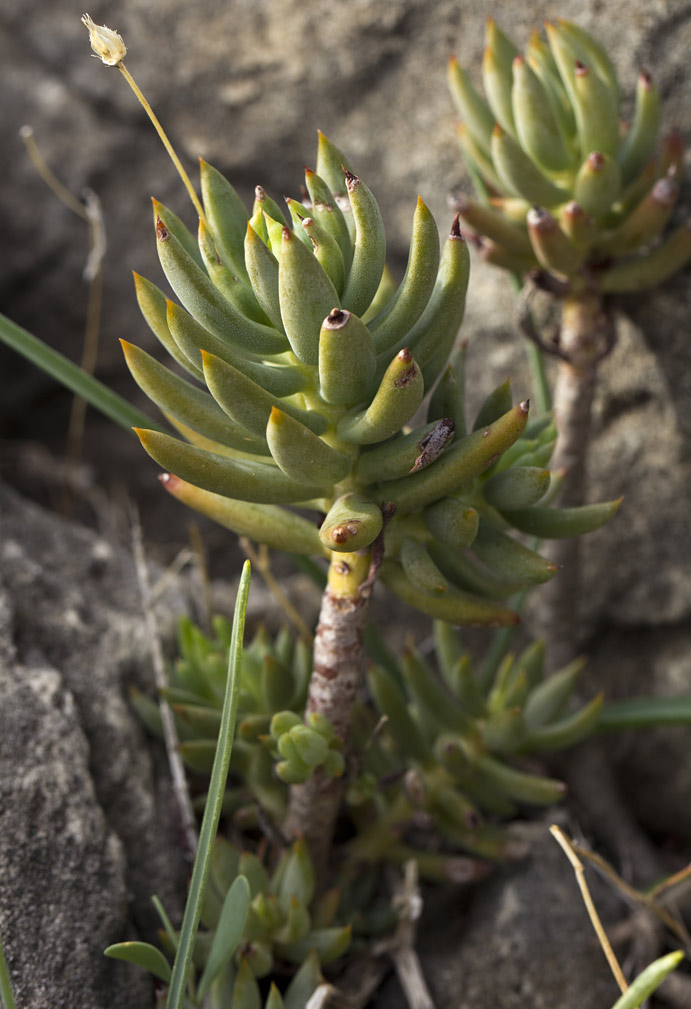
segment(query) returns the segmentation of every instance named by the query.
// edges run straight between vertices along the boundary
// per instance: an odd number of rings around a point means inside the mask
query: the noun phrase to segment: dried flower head
[[[87,13],[80,19],[89,31],[90,43],[95,55],[107,66],[117,66],[124,60],[127,50],[122,37],[115,31],[105,26],[96,25]]]

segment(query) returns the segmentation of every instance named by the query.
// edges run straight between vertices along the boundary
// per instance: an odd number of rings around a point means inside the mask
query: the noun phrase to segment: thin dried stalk
[[[628,991],[628,986],[594,904],[587,883],[583,864],[577,856],[572,843],[558,825],[552,825],[549,830],[561,847],[572,865],[582,897],[592,924],[611,970],[622,993]]]
[[[198,838],[195,815],[192,806],[179,747],[179,741],[172,711],[161,694],[159,701],[159,707],[165,743],[172,780],[175,799],[178,809],[187,855],[191,859],[197,850]],[[131,512],[133,552],[139,588],[147,631],[150,652],[158,694],[168,686],[162,647],[153,606],[152,595],[144,551],[141,525],[137,511],[133,506]]]

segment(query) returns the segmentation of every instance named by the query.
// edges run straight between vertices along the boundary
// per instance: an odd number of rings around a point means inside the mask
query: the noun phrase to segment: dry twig
[[[144,550],[141,524],[136,508],[131,506],[131,518],[133,553],[156,685],[159,692],[159,708],[173,787],[188,857],[193,858],[197,848],[198,839],[196,821],[189,794],[183,765],[179,750],[179,741],[172,711],[160,692],[168,686],[162,647],[153,606],[152,596]]]
[[[550,827],[550,832],[560,845],[573,867],[578,885],[595,932],[617,983],[622,993],[628,991],[628,986],[594,904],[585,877],[585,869],[574,849],[573,844],[557,824]]]

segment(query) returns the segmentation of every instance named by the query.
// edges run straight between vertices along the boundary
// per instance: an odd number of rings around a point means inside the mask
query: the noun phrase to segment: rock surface
[[[151,676],[146,638],[131,558],[88,531],[71,526],[0,486],[0,519],[3,534],[0,549],[0,789],[0,926],[16,990],[17,1004],[26,1008],[88,1006],[97,1009],[145,1006],[152,998],[151,980],[140,972],[102,957],[105,946],[129,938],[155,939],[156,917],[149,899],[156,892],[175,919],[179,913],[186,875],[166,766],[156,758],[126,698],[130,682],[150,691]],[[166,594],[158,615],[163,635],[170,638],[173,618],[190,604],[177,588]]]
[[[572,871],[562,851],[549,834],[547,821],[522,825],[521,840],[530,848],[528,858],[512,867],[502,867],[472,892],[451,888],[430,894],[419,926],[418,950],[423,971],[435,1004],[442,1009],[472,1009],[491,1005],[506,1009],[565,1009],[574,1005],[582,1009],[601,1009],[615,1001],[619,991],[597,944]],[[588,875],[592,895],[606,928],[621,911],[621,905],[604,884]],[[397,982],[391,981],[384,989],[376,1009],[396,1009],[405,1003]],[[557,819],[568,832],[563,815],[557,814]]]

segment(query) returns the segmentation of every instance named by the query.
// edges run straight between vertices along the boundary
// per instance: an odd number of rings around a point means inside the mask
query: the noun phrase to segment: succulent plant
[[[242,653],[236,734],[230,764],[231,779],[225,793],[224,808],[244,829],[256,825],[258,807],[278,826],[287,812],[288,784],[306,781],[319,766],[327,776],[340,777],[345,766],[341,743],[327,719],[317,713],[304,714],[312,662],[311,650],[300,638],[295,642],[284,627],[273,640],[262,627]],[[213,636],[207,636],[188,617],[178,620],[178,657],[171,667],[170,684],[163,692],[175,715],[181,755],[189,769],[205,776],[211,771],[216,750],[227,671],[227,655],[231,630],[229,622],[220,616],[213,620]],[[149,730],[162,737],[159,708],[144,694],[133,687],[130,700]],[[205,796],[200,794],[196,802],[203,807]]]
[[[342,743],[347,739],[352,707],[361,674],[362,640],[373,582],[378,575],[398,597],[426,613],[457,624],[506,625],[518,617],[498,599],[508,593],[476,592],[465,574],[463,560],[451,564],[477,536],[492,568],[506,551],[532,584],[557,570],[505,534],[513,526],[521,529],[524,508],[539,525],[548,512],[537,505],[550,479],[519,463],[499,476],[500,456],[517,443],[528,424],[528,402],[512,405],[508,384],[490,397],[472,433],[465,430],[461,375],[448,364],[463,314],[469,259],[456,217],[440,258],[437,227],[423,201],[417,199],[407,271],[396,290],[385,268],[385,237],[381,215],[371,191],[349,168],[342,153],[320,133],[316,171],[306,170],[304,202],[287,199],[288,218],[260,186],[250,215],[225,177],[205,162],[200,163],[203,206],[197,242],[173,212],[153,203],[160,264],[182,307],[145,279],[135,276],[139,304],[154,334],[193,380],[185,380],[130,343],[124,343],[126,360],[135,379],[186,440],[153,430],[137,431],[146,450],[165,470],[163,484],[177,498],[239,533],[276,548],[329,559],[329,579],[322,601],[307,710],[326,718]],[[290,837],[308,829],[313,852],[327,844],[340,802],[340,790],[328,775],[318,774],[294,787],[285,828]],[[616,502],[575,517],[593,529],[614,514]],[[476,500],[492,475],[497,499],[479,519]],[[572,516],[566,516],[555,535],[573,535]],[[423,423],[415,419],[424,398],[434,387]],[[320,527],[301,514],[306,508],[322,514]]]
[[[340,900],[340,891],[332,890],[314,899],[314,874],[307,847],[300,840],[284,852],[271,875],[257,854],[239,850],[219,835],[215,844],[201,912],[202,928],[196,935],[192,952],[189,991],[185,1006],[209,1006],[213,1009],[259,1009],[263,1002],[257,981],[273,972],[277,960],[285,966],[299,965],[282,995],[273,980],[265,1004],[266,1009],[303,1009],[309,998],[323,981],[320,967],[342,956],[350,944],[351,925],[332,925]],[[106,955],[145,967],[166,984],[170,982],[172,970],[166,955],[175,955],[181,935],[174,931],[159,902],[155,902],[164,925],[159,935],[166,954],[146,943],[119,943],[108,948]]]
[[[376,711],[359,708],[355,720],[356,753],[363,753],[358,776],[350,783],[346,798],[359,831],[348,849],[352,858],[401,860],[418,857],[422,873],[438,878],[454,878],[472,871],[467,863],[455,861],[450,855],[459,849],[491,859],[519,854],[503,823],[517,814],[517,806],[527,804],[550,805],[565,795],[565,785],[538,772],[525,757],[572,745],[591,732],[598,721],[603,699],[599,695],[584,705],[574,705],[574,691],[585,660],[580,659],[545,677],[544,644],[536,640],[519,655],[509,652],[505,642],[489,651],[484,662],[476,665],[449,624],[435,622],[437,672],[412,646],[405,652],[397,671],[374,665],[366,674]],[[419,834],[447,838],[445,852],[410,848]],[[375,730],[379,716],[386,716],[386,723]]]
[[[136,277],[138,300],[152,329],[173,356],[208,392],[186,381],[131,344],[124,344],[127,362],[136,380],[188,441],[156,431],[138,431],[144,447],[168,471],[163,483],[173,495],[236,531],[271,546],[345,562],[374,545],[386,522],[381,577],[406,602],[455,623],[502,624],[516,619],[507,609],[468,592],[466,583],[448,572],[430,586],[431,556],[465,548],[473,538],[477,517],[460,502],[487,468],[519,439],[528,421],[528,404],[512,405],[508,386],[502,388],[478,419],[475,431],[466,433],[457,376],[446,367],[461,320],[468,273],[467,249],[455,222],[439,263],[437,228],[423,201],[417,201],[408,270],[395,293],[384,267],[385,242],[380,213],[369,189],[342,164],[344,156],[321,135],[316,172],[306,171],[306,203],[287,200],[291,227],[276,204],[259,188],[251,217],[225,179],[203,161],[202,182],[206,220],[201,220],[198,246],[174,214],[155,203],[157,245],[163,269],[184,307],[175,304],[149,282]],[[441,381],[427,408],[426,422],[406,428],[441,375]],[[310,508],[325,515],[319,527],[285,505]],[[511,489],[515,478],[504,475],[500,500],[512,511]],[[523,466],[514,481],[524,487]],[[536,484],[531,505],[542,496]],[[366,581],[369,561],[359,577]]]
[[[277,829],[285,816],[289,784],[307,781],[320,766],[327,775],[341,776],[346,771],[346,806],[358,832],[346,850],[352,862],[376,864],[389,858],[401,862],[412,855],[403,835],[421,819],[452,848],[441,857],[416,849],[423,873],[453,876],[483,871],[475,864],[452,854],[460,850],[486,857],[511,857],[515,846],[503,826],[491,822],[491,817],[512,818],[517,803],[550,804],[562,798],[565,786],[534,771],[513,767],[512,760],[571,745],[592,731],[600,717],[602,697],[574,709],[574,693],[584,661],[580,659],[546,678],[544,645],[538,640],[517,656],[508,650],[507,631],[502,632],[482,663],[475,663],[448,623],[435,622],[436,670],[411,645],[396,664],[370,666],[366,678],[374,705],[360,701],[355,710],[351,760],[346,770],[340,742],[331,725],[314,713],[305,715],[306,684],[311,664],[310,649],[282,629],[274,640],[261,628],[243,655],[236,736],[223,808],[240,830],[254,829],[270,820]],[[225,679],[224,661],[229,630],[226,620],[214,619],[215,637],[208,637],[186,618],[180,622],[181,658],[174,663],[170,688],[163,692],[175,711],[182,755],[193,771],[209,773],[215,753]],[[158,709],[146,697],[135,691],[132,698],[141,716],[155,732],[159,731]],[[238,872],[250,877],[245,861],[237,868]],[[294,858],[305,858],[301,847],[293,849]],[[311,878],[311,863],[305,862],[307,876]],[[382,714],[387,724],[376,728]]]
[[[458,207],[467,228],[481,236],[481,251],[485,259],[520,274],[533,270],[546,271],[562,291],[634,292],[658,285],[691,259],[691,224],[685,222],[663,242],[659,241],[677,203],[683,154],[678,133],[669,133],[659,151],[660,93],[650,73],[642,71],[638,79],[634,116],[630,125],[620,123],[620,90],[613,64],[600,44],[582,28],[563,19],[545,23],[547,42],[535,30],[523,55],[489,18],[482,72],[486,101],[479,94],[455,58],[449,63],[449,83],[461,121],[459,136],[464,158],[485,186],[487,197],[482,202],[461,196]]]
[[[661,115],[659,91],[649,72],[639,74],[633,119],[628,126],[620,122],[620,90],[613,64],[600,44],[583,28],[564,20],[546,23],[547,41],[534,31],[523,55],[489,18],[482,67],[485,101],[455,58],[449,63],[449,82],[462,122],[459,135],[464,156],[481,198],[460,197],[457,206],[468,232],[476,234],[481,257],[528,280],[521,297],[519,317],[525,334],[542,350],[557,356],[559,364],[551,398],[546,385],[543,362],[534,347],[529,354],[542,400],[551,399],[559,437],[552,463],[555,470],[565,470],[559,504],[576,507],[584,502],[591,413],[598,366],[616,345],[616,323],[609,306],[609,295],[647,290],[663,282],[691,259],[691,221],[682,222],[666,239],[662,236],[676,205],[681,180],[682,152],[679,136],[671,132],[658,150]],[[574,603],[579,597],[579,544],[574,540],[558,545],[549,555],[566,570],[542,594],[543,629],[554,664],[563,665],[575,654],[578,622]],[[538,288],[557,299],[561,316],[556,338],[547,340],[534,323],[529,299]]]
[[[205,930],[198,934],[196,955],[198,967],[202,967],[208,956],[221,917],[224,902],[236,877],[242,874],[249,884],[249,906],[247,918],[237,945],[235,956],[235,968],[244,960],[256,978],[263,978],[273,970],[275,960],[301,965],[311,953],[316,954],[315,966],[327,964],[341,956],[349,946],[351,926],[333,924],[341,895],[336,889],[315,898],[315,878],[310,856],[304,841],[300,840],[284,851],[273,871],[269,873],[261,859],[254,853],[239,850],[229,842],[219,837],[216,842],[202,920]]]

